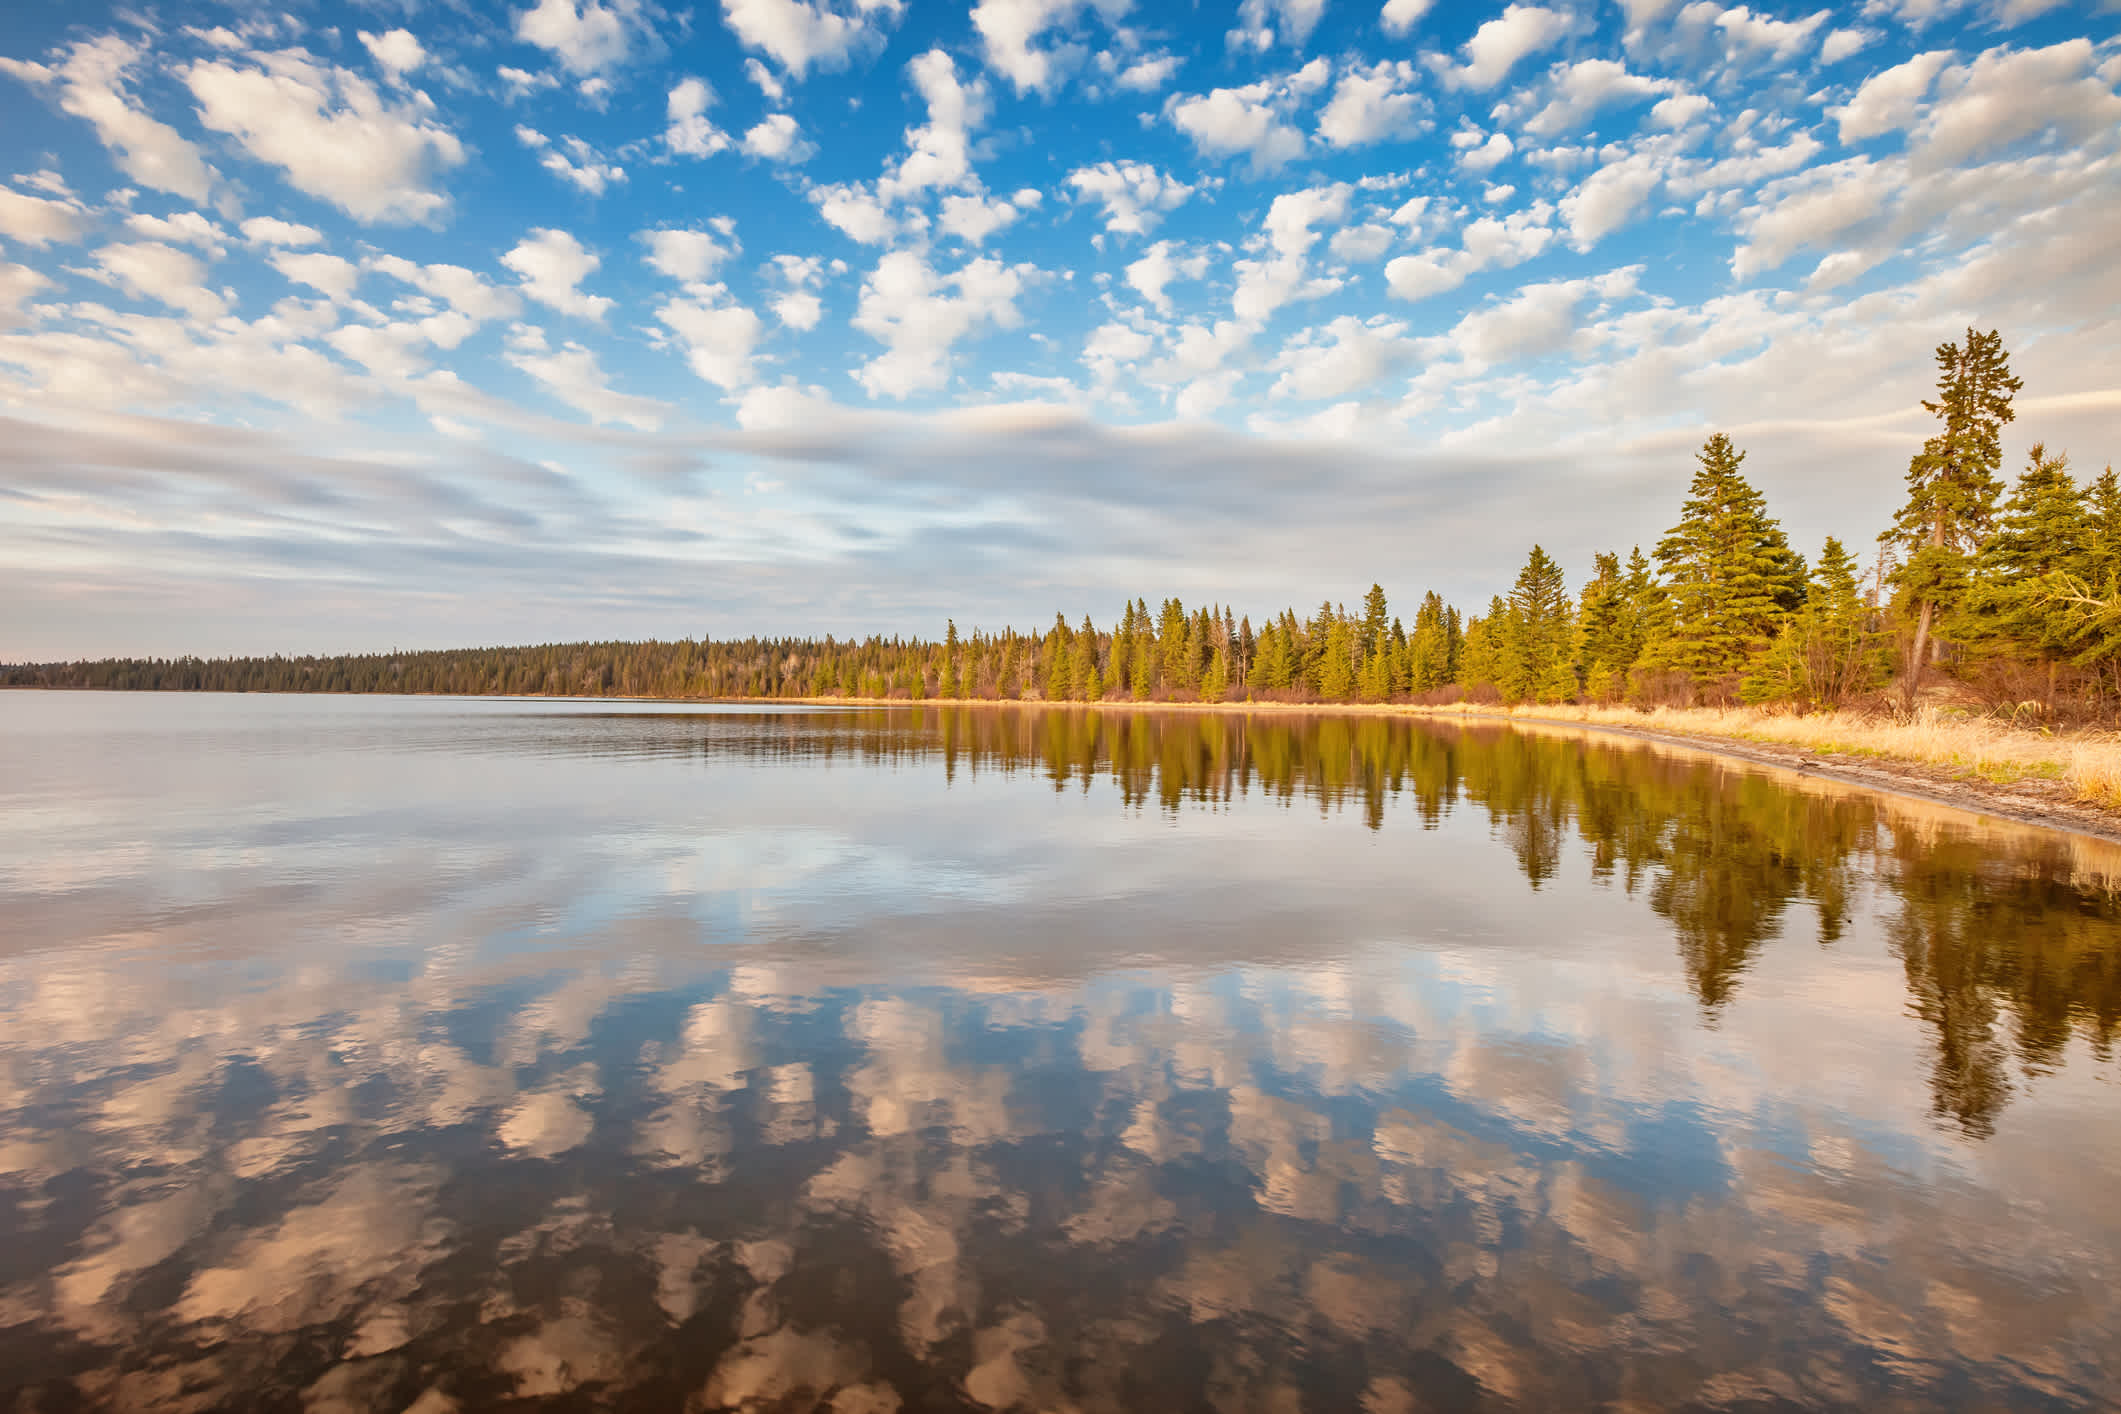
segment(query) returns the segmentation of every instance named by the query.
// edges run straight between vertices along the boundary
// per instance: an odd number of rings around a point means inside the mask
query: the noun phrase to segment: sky
[[[2121,7],[2095,0],[1878,0],[1837,8],[1690,0],[1442,5],[1431,0],[976,0],[535,1],[321,0],[308,5],[14,6],[0,34],[0,662],[124,654],[350,651],[584,638],[899,633],[1115,618],[1129,597],[1227,603],[1255,615],[1384,588],[1404,615],[1430,587],[1476,612],[1541,542],[1579,584],[1596,550],[1651,546],[1674,519],[1702,439],[1726,431],[1801,551],[1835,534],[1868,556],[1924,435],[1934,346],[1971,326],[2000,329],[2025,384],[2005,455],[2041,440],[2093,475],[2121,450]]]

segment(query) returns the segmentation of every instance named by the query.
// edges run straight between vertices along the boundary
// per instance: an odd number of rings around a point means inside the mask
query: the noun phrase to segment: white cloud
[[[419,264],[394,255],[382,254],[367,258],[363,265],[416,288],[424,294],[443,301],[473,325],[517,316],[521,309],[520,301],[513,291],[493,285],[481,275],[465,267],[447,263]],[[435,342],[446,343],[438,337]]]
[[[1472,274],[1492,268],[1513,268],[1547,250],[1555,235],[1550,223],[1554,210],[1544,202],[1536,203],[1503,217],[1485,216],[1463,228],[1459,250],[1435,248],[1393,259],[1384,267],[1388,288],[1395,297],[1412,301],[1457,288]]]
[[[657,310],[657,317],[676,334],[686,348],[689,367],[700,378],[732,393],[755,381],[752,354],[763,332],[763,323],[753,311],[732,299],[722,285],[690,286],[686,298],[670,300]]]
[[[1315,400],[1343,397],[1373,384],[1379,379],[1408,365],[1417,356],[1413,344],[1404,338],[1405,325],[1380,318],[1367,323],[1353,316],[1341,316],[1320,329],[1296,335],[1269,366],[1281,373],[1270,390],[1270,397]]]
[[[608,297],[585,295],[579,288],[580,282],[600,266],[600,258],[582,247],[570,233],[555,229],[536,229],[501,258],[501,263],[518,274],[525,295],[561,313],[601,322],[614,302]]]
[[[811,67],[834,69],[844,66],[855,51],[881,45],[883,36],[877,20],[896,17],[901,8],[900,0],[859,0],[852,6],[836,5],[827,0],[723,0],[724,22],[744,46],[764,52],[793,77],[801,79]]]
[[[1166,107],[1172,122],[1204,155],[1220,157],[1248,153],[1255,174],[1273,171],[1302,154],[1306,143],[1302,134],[1285,120],[1287,85],[1264,80],[1241,88],[1216,88],[1206,95],[1175,97]]]
[[[361,364],[378,377],[395,380],[409,378],[427,368],[430,360],[425,352],[429,341],[417,324],[405,322],[379,324],[349,324],[338,327],[325,336],[325,342],[343,356]]]
[[[952,346],[982,327],[1014,327],[1021,319],[1014,303],[1024,287],[1030,267],[1006,265],[990,258],[977,258],[952,274],[938,275],[917,252],[896,251],[885,254],[863,285],[852,326],[885,345],[885,351],[859,368],[855,378],[872,397],[902,398],[947,386],[952,370]]]
[[[255,57],[262,67],[243,67],[221,60],[197,62],[181,71],[207,127],[233,135],[253,157],[283,170],[290,185],[367,223],[408,223],[437,219],[449,206],[449,196],[431,185],[437,172],[463,163],[466,151],[456,137],[415,106],[387,104],[368,81],[346,70],[319,65],[297,50]]]
[[[1466,60],[1465,66],[1449,70],[1453,82],[1479,90],[1492,89],[1504,79],[1520,60],[1555,43],[1568,29],[1568,19],[1560,12],[1539,6],[1512,3],[1499,18],[1485,22],[1461,48]]]
[[[1823,10],[1798,21],[1781,21],[1765,15],[1755,15],[1744,4],[1723,11],[1710,0],[1697,0],[1681,12],[1681,25],[1688,25],[1712,16],[1715,27],[1722,32],[1726,44],[1731,47],[1769,56],[1779,62],[1788,62],[1808,47],[1812,37],[1831,17],[1831,12]]]
[[[1461,167],[1470,173],[1485,174],[1515,153],[1515,145],[1506,133],[1497,132],[1487,136],[1485,140],[1462,150],[1457,160]]]
[[[1347,227],[1334,234],[1328,247],[1335,258],[1350,263],[1367,263],[1381,258],[1395,239],[1395,234],[1390,227],[1373,222]]]
[[[87,229],[86,215],[77,202],[47,199],[16,191],[5,185],[0,185],[0,236],[40,248],[54,242],[69,243],[80,239]]]
[[[658,272],[683,284],[709,280],[720,267],[741,249],[733,239],[724,244],[708,231],[680,229],[641,230],[636,236],[649,248],[644,262]]]
[[[1874,163],[1861,157],[1810,170],[1770,190],[1768,197],[1740,223],[1747,239],[1732,255],[1733,274],[1742,280],[1779,266],[1799,248],[1828,246],[1842,238],[1844,233],[1873,219],[1882,209],[1889,183]]]
[[[337,302],[349,299],[360,275],[360,268],[352,262],[329,253],[274,250],[268,258],[273,267],[291,282],[309,286]]]
[[[1365,69],[1357,65],[1343,72],[1332,97],[1320,114],[1316,131],[1331,146],[1344,149],[1408,135],[1416,130],[1429,109],[1425,100],[1412,90],[1416,75],[1412,65],[1404,61],[1382,61]]]
[[[1113,77],[1114,86],[1132,92],[1154,92],[1169,82],[1182,64],[1181,57],[1164,53],[1139,58],[1119,69]]]
[[[1576,131],[1597,112],[1606,107],[1673,91],[1674,81],[1631,74],[1623,63],[1605,59],[1591,59],[1558,68],[1553,95],[1548,104],[1524,124],[1524,132],[1539,137],[1553,137]]]
[[[75,43],[55,67],[0,57],[0,71],[30,83],[57,85],[62,110],[89,122],[124,174],[136,183],[203,203],[208,199],[216,176],[194,145],[171,128],[133,105],[126,87],[129,72],[142,55],[142,49],[114,35]]]
[[[319,244],[324,237],[316,228],[271,217],[255,217],[242,221],[240,229],[245,239],[255,245],[295,247]]]
[[[1642,206],[1665,175],[1659,162],[1651,153],[1635,153],[1603,166],[1559,202],[1560,212],[1569,224],[1572,245],[1579,251],[1587,251],[1601,239],[1628,222]]]
[[[503,65],[497,68],[496,74],[508,88],[507,98],[511,101],[524,97],[531,93],[558,87],[559,79],[553,74],[542,72],[532,72],[509,66]]]
[[[27,324],[27,302],[38,291],[52,284],[43,274],[24,266],[0,261],[0,331]]]
[[[1436,0],[1387,0],[1380,12],[1380,24],[1387,33],[1396,36],[1403,36],[1409,33],[1432,8]]]
[[[1146,163],[1130,161],[1106,162],[1072,171],[1065,180],[1081,197],[1099,202],[1104,210],[1107,231],[1117,234],[1145,235],[1165,214],[1183,203],[1196,189]]]
[[[1157,241],[1138,259],[1125,267],[1124,276],[1128,284],[1153,306],[1165,314],[1173,313],[1174,306],[1166,288],[1177,279],[1199,280],[1207,273],[1208,259],[1204,252],[1184,253],[1182,247],[1170,241]]]
[[[163,217],[137,212],[128,215],[125,224],[127,230],[149,240],[167,243],[192,245],[207,253],[209,258],[218,259],[225,253],[226,234],[214,223],[196,211],[185,211]]]
[[[1578,328],[1577,308],[1591,298],[1607,301],[1629,297],[1635,292],[1640,267],[1630,267],[1592,278],[1525,285],[1507,299],[1469,313],[1436,342],[1437,352],[1450,351],[1475,368],[1555,352],[1565,345]]]
[[[780,254],[773,258],[771,266],[789,288],[774,299],[770,307],[784,327],[799,331],[814,330],[822,316],[822,303],[813,288],[822,281],[824,269],[821,257]]]
[[[1242,0],[1239,10],[1239,29],[1232,33],[1232,40],[1263,51],[1279,40],[1301,48],[1315,27],[1325,8],[1325,0]]]
[[[1877,31],[1862,27],[1836,28],[1829,32],[1821,46],[1820,62],[1831,65],[1851,56],[1877,42],[1881,36]]]
[[[779,104],[786,102],[789,88],[769,68],[754,57],[746,57],[743,68],[746,77],[770,103]]]
[[[587,195],[600,196],[612,185],[627,180],[625,171],[583,140],[570,135],[560,139],[558,145],[552,145],[533,130],[518,126],[517,135],[529,145],[540,149],[540,165]]]
[[[791,115],[777,113],[766,116],[744,134],[741,147],[748,155],[774,162],[793,165],[802,163],[815,153],[815,146],[802,138],[798,122]]]
[[[595,75],[622,64],[629,56],[633,34],[641,19],[638,0],[621,0],[610,6],[591,0],[538,0],[537,4],[517,15],[514,28],[517,38],[551,53],[568,72],[580,78]]]
[[[1041,47],[1037,42],[1047,31],[1071,23],[1087,6],[1087,0],[979,0],[969,15],[981,39],[986,67],[1008,78],[1019,94],[1030,92],[1049,93],[1084,61],[1088,52],[1083,44],[1072,39]],[[1106,0],[1098,6],[1114,19],[1127,8],[1128,0]]]
[[[1669,130],[1680,129],[1711,110],[1713,105],[1709,99],[1699,93],[1681,93],[1661,100],[1651,108],[1650,121],[1652,126]]]
[[[977,195],[953,195],[942,198],[938,223],[944,231],[971,244],[978,244],[1016,219],[1019,210],[1013,203],[999,199],[989,200]]]
[[[552,394],[600,424],[624,424],[645,432],[658,431],[669,408],[658,400],[621,393],[613,389],[594,352],[572,342],[556,353],[516,349],[505,354],[508,362],[536,380]]]
[[[227,300],[204,285],[205,264],[191,254],[157,242],[107,244],[95,252],[94,259],[104,278],[134,297],[153,299],[178,309],[205,323],[217,319],[228,312]]]
[[[925,100],[929,121],[906,131],[907,156],[877,184],[878,197],[887,202],[900,201],[926,190],[959,186],[971,180],[970,132],[984,121],[989,110],[989,95],[984,81],[962,82],[949,54],[934,48],[910,60],[906,70]]]
[[[669,91],[666,109],[668,125],[664,134],[664,141],[669,150],[680,155],[704,158],[730,147],[730,139],[704,116],[716,99],[713,90],[705,81],[696,77],[686,77]]]
[[[897,224],[888,205],[872,192],[858,184],[813,187],[809,195],[823,219],[852,239],[864,244],[884,244],[896,233]]]
[[[1353,189],[1348,183],[1338,183],[1283,194],[1276,197],[1263,221],[1263,227],[1278,255],[1293,257],[1305,255],[1320,237],[1313,227],[1323,224],[1336,224],[1344,219]]]
[[[391,82],[400,82],[405,76],[421,67],[429,57],[418,39],[408,30],[397,28],[379,35],[360,30],[357,37]]]
[[[1912,126],[1937,74],[1953,57],[1950,51],[1930,51],[1869,77],[1845,106],[1827,109],[1828,115],[1838,120],[1840,139],[1844,144],[1863,140]]]
[[[2099,55],[2088,39],[2078,38],[2035,50],[1992,49],[1942,75],[1934,103],[1910,137],[1910,154],[1925,171],[1957,165],[2050,129],[2077,144],[2121,128],[2121,102],[2107,82],[2091,72]]]

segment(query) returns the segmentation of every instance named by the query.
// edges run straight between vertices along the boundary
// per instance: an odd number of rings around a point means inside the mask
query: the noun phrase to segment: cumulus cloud
[[[985,83],[960,79],[954,60],[943,50],[931,49],[909,61],[906,71],[924,100],[928,121],[906,131],[907,154],[877,185],[878,196],[886,202],[901,201],[926,190],[964,185],[971,177],[970,132],[986,120],[990,101]]]
[[[1409,365],[1417,355],[1415,345],[1405,337],[1406,325],[1379,316],[1366,321],[1351,315],[1338,317],[1319,329],[1305,331],[1292,339],[1269,365],[1279,375],[1270,390],[1270,397],[1315,400],[1339,398],[1373,386],[1378,380]]]
[[[1456,289],[1473,274],[1490,269],[1515,267],[1545,251],[1555,237],[1551,224],[1553,208],[1541,201],[1503,217],[1483,217],[1464,227],[1457,250],[1437,247],[1397,258],[1386,264],[1385,275],[1390,294],[1403,300],[1420,300]]]
[[[1208,259],[1205,252],[1186,253],[1182,247],[1170,241],[1157,241],[1138,259],[1127,266],[1124,272],[1127,283],[1152,305],[1165,314],[1173,313],[1174,305],[1167,291],[1170,284],[1179,279],[1199,280],[1207,273]]]
[[[1107,230],[1116,234],[1144,235],[1159,221],[1164,213],[1177,209],[1196,189],[1146,163],[1131,161],[1114,162],[1108,161],[1070,171],[1066,182],[1081,198],[1097,202],[1103,208]]]
[[[1317,129],[1319,137],[1335,148],[1352,148],[1412,134],[1422,126],[1430,107],[1414,89],[1417,75],[1412,64],[1405,61],[1381,61],[1367,67],[1357,65],[1343,71],[1332,96],[1320,114]]]
[[[1556,68],[1551,100],[1523,125],[1526,133],[1539,137],[1552,137],[1573,132],[1604,108],[1671,92],[1677,86],[1673,81],[1630,73],[1623,62],[1605,59],[1591,59]]]
[[[1380,23],[1385,32],[1394,36],[1403,36],[1409,33],[1433,7],[1435,0],[1386,0],[1380,12]]]
[[[378,34],[360,30],[357,37],[389,81],[399,82],[426,63],[429,56],[417,37],[402,27]]]
[[[953,346],[981,328],[1013,328],[1021,319],[1015,303],[1033,272],[1030,266],[1012,266],[984,257],[972,260],[955,272],[940,274],[916,251],[888,252],[864,281],[852,326],[884,345],[886,351],[862,365],[855,376],[869,396],[900,399],[946,386],[952,373]]]
[[[48,66],[0,56],[0,71],[31,83],[56,88],[62,110],[90,123],[122,172],[141,185],[204,203],[210,195],[216,175],[191,142],[135,105],[127,83],[144,50],[114,35],[74,43]]]
[[[802,138],[800,126],[791,115],[777,113],[768,115],[744,134],[741,146],[746,154],[772,162],[794,165],[807,161],[815,152],[815,145]]]
[[[555,352],[516,347],[504,355],[509,363],[537,381],[546,391],[600,424],[621,424],[651,433],[659,429],[669,408],[655,399],[621,393],[613,388],[594,351],[572,343]]]
[[[1583,252],[1633,218],[1665,175],[1656,156],[1645,153],[1634,153],[1601,167],[1560,201],[1560,211],[1569,224],[1572,246]]]
[[[684,298],[670,300],[657,309],[657,318],[675,334],[686,350],[688,365],[696,375],[728,392],[737,392],[754,381],[753,352],[763,333],[763,323],[752,310],[733,299],[722,285],[696,285],[689,287]]]
[[[716,99],[712,88],[701,78],[687,76],[669,91],[666,104],[667,126],[664,135],[665,146],[674,154],[702,158],[714,155],[730,146],[729,137],[704,116]]]
[[[1239,27],[1230,34],[1231,43],[1265,51],[1279,40],[1300,47],[1306,42],[1324,11],[1326,0],[1242,0],[1239,9]]]
[[[718,241],[714,232],[690,229],[658,229],[639,232],[637,236],[649,249],[645,262],[660,274],[683,283],[705,282],[740,249],[734,240]]]
[[[828,0],[723,0],[724,22],[744,46],[763,52],[793,78],[802,79],[812,67],[829,70],[844,67],[853,55],[881,46],[884,37],[883,22],[896,19],[902,8],[902,0],[857,0],[852,6],[835,4]]]
[[[466,160],[462,143],[417,105],[385,102],[371,83],[350,71],[319,63],[298,50],[254,56],[254,65],[217,60],[195,62],[181,71],[205,126],[232,135],[253,158],[280,169],[291,187],[333,204],[361,222],[402,224],[435,220],[449,208],[449,196],[436,185],[437,174]]]
[[[316,228],[305,224],[288,222],[274,217],[255,217],[244,220],[239,228],[246,240],[255,245],[298,247],[319,244],[324,237]]]
[[[570,232],[554,229],[535,229],[500,259],[502,263],[517,274],[525,295],[561,313],[601,323],[614,302],[608,297],[588,295],[579,289],[580,282],[600,267],[601,258],[585,249]]]
[[[1540,6],[1511,3],[1500,17],[1485,22],[1460,49],[1467,62],[1448,71],[1449,78],[1457,85],[1487,91],[1500,84],[1523,58],[1552,46],[1569,28],[1568,18],[1561,12]]]
[[[229,311],[227,300],[204,285],[206,265],[195,255],[158,242],[130,242],[105,245],[94,253],[94,263],[103,278],[134,297],[156,300],[202,321],[214,321]]]
[[[2071,142],[2083,142],[2121,127],[2121,101],[2110,81],[2092,72],[2099,55],[2088,39],[2078,38],[2035,50],[1991,49],[1967,64],[1950,69],[1939,79],[1936,100],[1910,136],[1910,152],[1919,166],[1933,170],[1985,156],[2024,139],[2052,131]]]
[[[514,29],[517,38],[547,51],[566,71],[580,79],[597,75],[624,63],[632,53],[634,37],[643,20],[638,0],[620,0],[608,6],[597,0],[539,0],[534,6],[517,14]]]
[[[1327,66],[1322,58],[1300,73],[1316,80],[1298,89],[1287,80],[1266,79],[1238,88],[1217,88],[1204,95],[1174,96],[1165,109],[1172,123],[1204,155],[1218,158],[1246,154],[1256,175],[1277,170],[1304,152],[1305,137],[1288,119],[1296,100],[1324,81]]]
[[[821,257],[784,254],[774,256],[769,266],[787,288],[772,300],[771,309],[783,326],[800,332],[814,329],[821,320],[823,308],[815,289],[824,277],[825,267]]]
[[[1051,92],[1064,78],[1083,64],[1089,52],[1085,44],[1075,37],[1042,46],[1038,41],[1051,30],[1070,26],[1085,9],[1096,8],[1114,21],[1128,9],[1128,0],[1068,0],[978,0],[969,17],[981,39],[986,66],[1009,80],[1018,93]]]
[[[70,243],[79,240],[87,229],[86,213],[77,201],[56,200],[20,192],[0,183],[0,235],[27,245],[40,248],[55,242]]]
[[[473,325],[517,316],[522,306],[514,291],[495,285],[474,270],[448,263],[419,264],[392,254],[379,254],[368,257],[363,266],[410,285],[431,298],[440,300]]]

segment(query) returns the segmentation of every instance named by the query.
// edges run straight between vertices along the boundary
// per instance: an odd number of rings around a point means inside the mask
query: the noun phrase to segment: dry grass
[[[1955,713],[1926,709],[1914,720],[1903,722],[1851,713],[1779,714],[1750,709],[1658,709],[1651,711],[1587,706],[1520,707],[1503,714],[1751,741],[1798,748],[1824,755],[1867,756],[1937,767],[2004,786],[2026,780],[2061,780],[2077,799],[2110,810],[2121,810],[2121,740],[2105,733],[2056,736]]]

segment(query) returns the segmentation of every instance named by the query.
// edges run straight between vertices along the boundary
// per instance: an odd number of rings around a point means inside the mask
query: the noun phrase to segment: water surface
[[[2121,1128],[2112,1040],[2121,1012],[2121,858],[2104,846],[1611,738],[1365,719],[926,709],[839,712],[502,701],[10,693],[0,701],[0,1405],[25,1410],[888,1409],[1276,1410],[2108,1408],[2121,1396]]]

